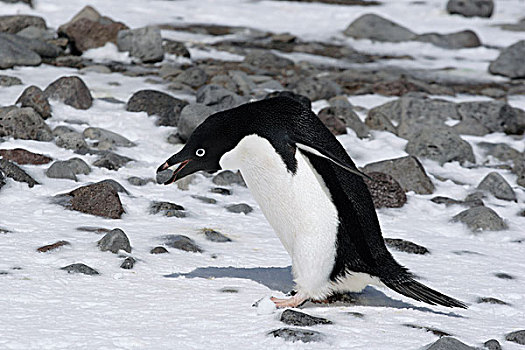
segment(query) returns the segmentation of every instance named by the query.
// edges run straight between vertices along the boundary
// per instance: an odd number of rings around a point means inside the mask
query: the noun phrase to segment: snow
[[[271,272],[291,265],[290,259],[247,189],[234,185],[232,197],[209,193],[211,179],[200,173],[188,191],[151,183],[138,188],[125,181],[129,176],[154,177],[155,169],[178,149],[164,141],[176,128],[154,126],[154,117],[125,111],[125,105],[96,100],[91,108],[82,112],[52,100],[53,117],[47,121],[50,126],[67,125],[79,131],[88,126],[107,128],[137,143],[136,148],[118,148],[118,153],[136,160],[117,172],[95,167],[90,175],[78,175],[79,181],[49,179],[43,174],[48,165],[22,167],[41,184],[29,189],[26,184],[9,180],[0,192],[0,227],[13,231],[0,236],[0,271],[8,273],[0,276],[0,349],[200,349],[247,348],[251,349],[340,348],[400,349],[419,348],[438,339],[430,332],[402,326],[407,323],[437,328],[457,336],[462,341],[477,347],[490,338],[498,339],[506,349],[521,349],[519,345],[503,341],[506,333],[523,328],[525,263],[523,244],[513,242],[525,238],[525,217],[517,216],[525,200],[525,191],[516,185],[516,177],[508,171],[498,170],[516,190],[518,203],[489,198],[484,202],[506,220],[509,230],[473,234],[462,224],[449,221],[465,207],[438,205],[429,201],[434,195],[463,199],[493,168],[483,167],[467,169],[454,162],[441,165],[427,159],[422,162],[437,188],[432,195],[407,194],[408,203],[400,209],[380,209],[378,213],[385,237],[404,238],[429,248],[432,254],[421,256],[392,251],[396,259],[422,278],[423,283],[470,304],[469,310],[455,310],[425,305],[391,292],[368,287],[357,305],[320,306],[308,303],[303,311],[332,320],[334,324],[311,327],[327,335],[327,341],[316,344],[287,343],[280,339],[266,336],[269,331],[285,326],[278,320],[280,312],[271,313],[267,298],[284,294],[246,277],[215,277],[211,267],[260,268]],[[57,28],[88,3],[104,14],[133,27],[164,23],[207,23],[244,26],[275,32],[289,32],[307,40],[325,40],[349,44],[366,52],[413,55],[415,61],[388,62],[410,68],[454,68],[457,73],[499,81],[485,72],[490,61],[497,56],[497,50],[485,47],[450,51],[422,43],[387,44],[346,38],[340,34],[352,20],[365,13],[379,13],[419,33],[434,31],[443,33],[472,28],[486,45],[507,46],[523,38],[523,33],[503,31],[493,25],[517,21],[525,12],[525,2],[519,0],[497,1],[495,16],[489,20],[446,15],[442,0],[430,0],[417,5],[410,0],[386,1],[381,7],[351,7],[280,1],[204,0],[200,1],[78,0],[36,1],[35,10],[21,4],[1,4],[0,14],[26,13],[44,16],[49,26]],[[95,97],[113,97],[125,102],[138,89],[154,89],[168,92],[165,86],[147,82],[145,77],[129,77],[117,73],[103,74],[45,65],[4,70],[0,73],[20,77],[25,85],[0,88],[0,106],[13,104],[26,86],[33,84],[43,88],[60,76],[80,75]],[[132,193],[120,196],[126,212],[120,220],[105,219],[63,209],[50,201],[51,197],[106,178],[116,179]],[[338,138],[358,165],[405,155],[406,140],[386,132],[373,132],[369,138],[361,140],[352,131]],[[96,243],[103,235],[75,230],[79,225],[123,229],[130,239],[136,264],[133,270],[119,269],[123,258],[97,249]],[[90,164],[97,158],[90,155],[79,156],[52,143],[8,139],[0,145],[3,150],[19,147],[63,160],[78,156]],[[152,255],[148,251],[162,243],[161,235],[182,234],[192,238],[204,249],[204,253],[189,253],[171,249],[169,254]],[[463,137],[473,145],[479,165],[486,159],[476,145],[482,141],[506,143],[524,152],[524,139],[497,133],[482,137]],[[180,219],[147,214],[152,200],[172,201],[186,207],[190,216]],[[83,54],[97,61],[130,59],[110,44]],[[369,109],[394,99],[375,95],[349,96],[350,103]],[[77,262],[84,263],[100,271],[100,276],[70,275],[58,268]],[[213,50],[189,48],[193,57],[239,60],[243,57]],[[210,227],[228,235],[234,242],[218,243],[206,241],[199,229]],[[213,37],[162,31],[165,38],[213,42]],[[256,209],[247,215],[229,213],[225,205],[245,202]],[[65,239],[72,244],[48,253],[36,252],[37,247]],[[478,297],[495,297],[509,302],[511,306],[475,303]],[[209,278],[184,276],[165,278],[172,274],[188,274],[198,268],[208,269]],[[525,109],[525,96],[511,96],[509,104]],[[191,196],[200,195],[216,198],[218,205],[204,204]],[[457,102],[485,98],[459,95],[454,98],[439,96]],[[517,277],[513,280],[502,280],[493,276],[500,271]],[[316,111],[326,105],[326,100],[314,103]],[[363,312],[364,318],[351,317],[348,312]],[[223,293],[224,288],[237,289],[237,293]],[[263,302],[258,308],[251,306],[264,296]],[[68,124],[67,120],[77,120],[84,124]],[[440,181],[441,176],[455,180]]]

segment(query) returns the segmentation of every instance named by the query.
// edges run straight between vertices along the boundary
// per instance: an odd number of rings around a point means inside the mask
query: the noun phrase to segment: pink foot
[[[275,304],[277,308],[293,307],[297,307],[303,304],[307,299],[303,297],[301,297],[296,294],[296,295],[292,297],[287,299],[283,299],[272,297],[271,299]]]

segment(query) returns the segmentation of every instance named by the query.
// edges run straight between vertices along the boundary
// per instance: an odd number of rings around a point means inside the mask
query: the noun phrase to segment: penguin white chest
[[[329,276],[333,268],[336,252],[336,239],[339,222],[337,210],[331,199],[331,195],[322,178],[312,166],[309,161],[300,151],[296,149],[297,172],[293,174],[287,170],[285,163],[267,139],[254,135],[249,135],[242,139],[236,147],[221,158],[220,164],[223,169],[240,170],[250,190],[273,229],[292,258],[295,281],[300,289],[307,290],[310,297],[328,294],[329,284]]]

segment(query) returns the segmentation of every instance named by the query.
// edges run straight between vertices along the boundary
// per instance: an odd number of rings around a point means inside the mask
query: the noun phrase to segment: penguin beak
[[[199,170],[200,169],[190,169],[194,167],[191,166],[192,160],[185,152],[179,152],[171,157],[163,164],[157,169],[157,182],[162,183],[166,185],[173,183],[173,182]]]
[[[178,176],[183,169],[190,163],[191,159],[189,159],[173,165],[172,166],[167,162],[160,166],[157,170],[157,174],[158,174],[163,171],[169,170],[173,170],[172,171],[171,177],[166,181],[162,183],[164,183],[164,185],[168,185],[176,181]],[[184,176],[187,175],[186,173]]]

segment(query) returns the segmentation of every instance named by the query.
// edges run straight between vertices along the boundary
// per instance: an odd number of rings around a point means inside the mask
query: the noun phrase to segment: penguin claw
[[[281,308],[292,307],[292,308],[301,306],[303,303],[307,301],[307,299],[303,297],[299,297],[297,294],[292,297],[287,299],[284,299],[272,297],[269,299],[275,304],[277,308]]]

